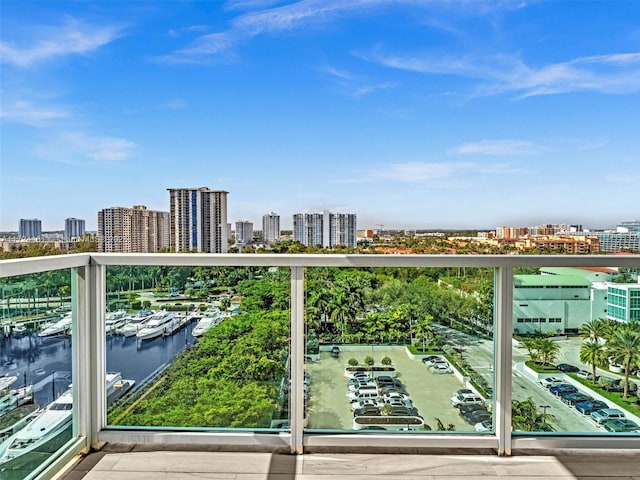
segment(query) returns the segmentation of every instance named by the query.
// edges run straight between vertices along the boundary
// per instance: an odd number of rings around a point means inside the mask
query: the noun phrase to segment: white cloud
[[[371,182],[376,181],[405,183],[410,184],[437,184],[442,185],[445,180],[462,180],[479,175],[492,175],[521,173],[521,171],[506,164],[482,164],[474,162],[417,162],[402,162],[380,167],[376,167],[374,171],[361,175],[362,182]]]
[[[8,64],[19,67],[29,67],[35,64],[43,62],[53,58],[71,55],[85,55],[113,41],[121,35],[121,28],[116,26],[105,26],[86,24],[73,18],[69,17],[64,25],[57,27],[34,27],[30,30],[33,44],[17,46],[7,41],[0,41],[0,53],[1,63]]]
[[[27,101],[16,101],[7,105],[3,104],[0,113],[0,118],[8,121],[35,126],[40,126],[52,120],[56,120],[69,117],[69,113],[65,110],[48,107],[38,107]]]
[[[427,53],[421,54],[391,54],[383,52],[379,47],[366,54],[360,53],[355,54],[361,59],[390,68],[427,74],[451,75],[476,79],[482,82],[477,87],[474,94],[482,96],[506,93],[517,93],[519,98],[579,91],[593,91],[603,93],[630,93],[640,91],[640,53],[620,53],[579,58],[563,62],[535,67],[529,66],[517,56],[503,55],[482,56],[478,55],[462,55],[458,57],[444,57]]]
[[[397,83],[393,82],[383,82],[378,84],[366,85],[357,88],[354,95],[359,97],[368,95],[379,90],[385,90],[397,87]]]
[[[132,155],[136,145],[132,142],[123,138],[104,136],[89,135],[82,132],[67,131],[59,133],[44,143],[36,146],[33,151],[34,155],[39,158],[50,161],[61,163],[79,164],[83,163],[104,164],[120,162],[129,159]]]
[[[449,153],[466,155],[470,154],[477,155],[500,156],[506,156],[525,155],[539,153],[548,150],[547,148],[528,141],[513,139],[504,139],[500,140],[487,140],[465,143],[449,150]]]
[[[192,42],[190,46],[175,51],[167,55],[156,57],[156,61],[169,64],[195,64],[208,63],[222,54],[227,54],[235,44],[232,32],[222,32],[220,33],[213,33],[199,37]]]

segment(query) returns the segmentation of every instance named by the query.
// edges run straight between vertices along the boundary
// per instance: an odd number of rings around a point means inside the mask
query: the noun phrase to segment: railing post
[[[291,453],[298,454],[303,454],[304,408],[304,267],[291,267],[291,307],[290,332],[291,336],[290,349],[290,372],[291,378],[290,399],[290,429],[291,433],[290,448]]]
[[[74,403],[76,415],[75,432],[78,436],[86,438],[86,449],[97,445],[99,431],[105,424],[105,392],[104,375],[105,371],[104,352],[104,267],[94,265],[72,268],[72,279],[74,327],[72,338],[72,365],[74,389]]]
[[[513,267],[503,267],[496,268],[495,289],[495,306],[496,310],[495,321],[495,378],[496,386],[495,397],[495,411],[494,415],[496,434],[498,438],[498,456],[510,456],[512,435],[511,426],[512,378],[512,351],[513,315]]]

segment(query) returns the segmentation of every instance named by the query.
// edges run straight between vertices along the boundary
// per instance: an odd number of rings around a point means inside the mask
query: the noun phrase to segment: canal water
[[[71,336],[63,336],[48,338],[40,338],[35,333],[16,338],[8,337],[0,339],[0,375],[17,375],[18,379],[11,388],[17,388],[27,385],[33,385],[37,404],[46,405],[66,390],[73,381],[71,371]],[[191,333],[197,322],[191,322],[171,336],[141,341],[135,337],[124,337],[120,335],[110,335],[105,338],[107,372],[121,372],[123,379],[135,380],[137,387],[144,383],[154,372],[170,363],[176,354],[197,342]]]

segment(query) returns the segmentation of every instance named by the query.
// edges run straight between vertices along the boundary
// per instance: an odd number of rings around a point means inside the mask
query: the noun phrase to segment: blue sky
[[[41,218],[44,229],[62,229],[65,217],[85,218],[88,229],[96,229],[97,210],[113,206],[146,205],[149,209],[168,210],[168,187],[205,187],[229,191],[229,221],[250,220],[259,228],[263,213],[279,212],[283,228],[290,228],[292,213],[328,210],[358,214],[358,228],[493,228],[503,225],[535,225],[543,223],[579,223],[597,229],[640,218],[640,1],[432,0],[277,0],[93,2],[3,0],[1,8],[1,161],[0,230],[17,230],[20,218]]]

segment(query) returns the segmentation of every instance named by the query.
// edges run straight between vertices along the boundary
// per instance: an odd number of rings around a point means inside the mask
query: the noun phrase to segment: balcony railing
[[[60,270],[70,270],[73,322],[70,342],[74,413],[71,440],[47,461],[34,468],[32,475],[49,476],[73,455],[106,442],[156,444],[204,445],[228,449],[270,449],[300,454],[306,451],[354,450],[374,447],[387,452],[419,448],[478,448],[494,450],[499,455],[510,455],[513,450],[531,448],[637,448],[640,444],[640,436],[632,434],[609,434],[597,429],[574,432],[514,431],[512,427],[512,401],[514,397],[514,377],[523,373],[514,371],[514,318],[514,269],[524,267],[617,267],[640,269],[640,256],[542,256],[388,255],[225,255],[203,254],[104,254],[93,253],[2,261],[0,277],[5,279]],[[393,268],[460,268],[493,269],[493,326],[484,328],[490,360],[484,371],[488,389],[492,388],[491,413],[493,421],[488,433],[478,433],[473,430],[453,431],[443,429],[390,432],[340,427],[332,428],[322,424],[308,425],[305,377],[314,368],[305,366],[305,304],[308,293],[306,271],[328,267],[348,269]],[[285,421],[274,428],[183,428],[173,425],[155,427],[136,425],[129,427],[113,424],[107,415],[107,349],[105,319],[107,307],[107,269],[117,266],[156,267],[275,267],[289,271],[290,281],[287,369],[288,414]],[[365,346],[354,346],[353,350],[361,357],[382,347],[365,342]],[[463,380],[468,380],[457,364],[452,366]],[[535,405],[545,410],[558,407],[554,405]],[[347,360],[342,353],[340,370]],[[60,383],[54,372],[51,383]],[[341,345],[342,352],[349,351],[349,346]],[[321,350],[329,350],[332,345],[328,344]],[[325,367],[315,366],[319,372]]]

